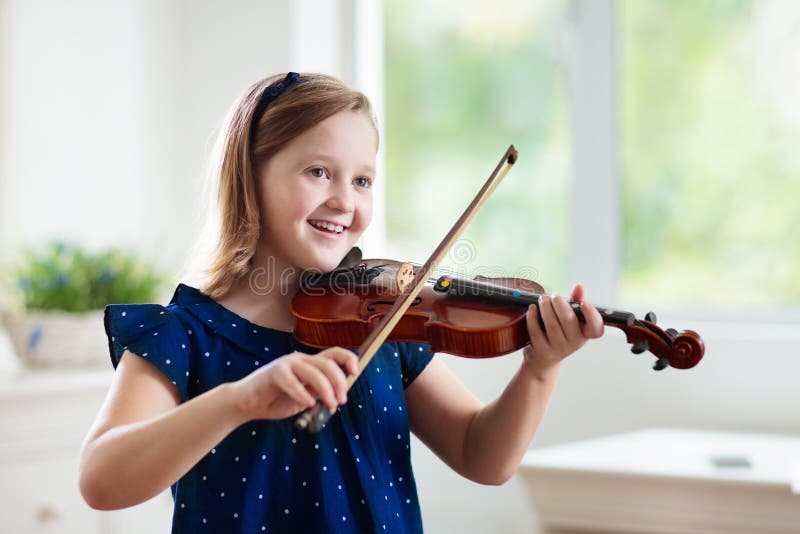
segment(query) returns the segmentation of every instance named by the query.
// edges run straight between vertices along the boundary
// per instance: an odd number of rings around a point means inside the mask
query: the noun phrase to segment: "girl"
[[[80,489],[89,506],[107,511],[142,503],[170,486],[175,502],[172,532],[421,532],[420,510],[410,462],[409,431],[413,432],[455,471],[480,484],[502,484],[513,475],[542,417],[562,360],[604,330],[599,313],[587,301],[581,304],[587,322],[580,324],[564,297],[547,297],[528,311],[527,324],[532,344],[524,349],[521,367],[498,400],[484,407],[423,345],[409,343],[385,344],[348,392],[345,373],[356,373],[356,355],[340,347],[317,351],[300,345],[293,339],[289,304],[305,269],[327,272],[335,268],[370,223],[378,136],[368,99],[327,75],[290,73],[256,82],[237,102],[226,125],[219,169],[220,235],[206,281],[198,289],[180,283],[168,307],[148,304],[110,305],[105,309],[105,325],[116,374],[107,398],[85,440],[81,454]],[[318,400],[339,412],[316,434],[294,430],[294,416]],[[585,292],[578,284],[570,298],[582,301]]]

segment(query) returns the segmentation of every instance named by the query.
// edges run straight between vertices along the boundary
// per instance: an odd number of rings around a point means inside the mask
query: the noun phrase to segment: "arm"
[[[573,311],[562,297],[552,297],[540,303],[540,312],[534,305],[529,308],[527,320],[532,344],[523,350],[523,364],[498,399],[484,407],[440,361],[434,360],[406,390],[411,426],[416,435],[459,474],[479,483],[501,484],[507,481],[515,472],[541,421],[555,384],[561,361],[584,344],[591,337],[600,337],[604,326],[598,312],[588,302],[581,303],[587,322],[580,325]],[[577,286],[572,295],[573,300],[582,300],[584,288]],[[539,325],[539,314],[545,327]]]
[[[236,382],[223,384],[180,405],[176,387],[149,362],[127,351],[120,361],[108,396],[83,444],[80,465],[80,490],[87,503],[93,508],[105,510],[124,508],[138,504],[158,494],[186,473],[221,440],[241,424],[254,419],[277,419],[287,417],[315,404],[316,396],[332,408],[346,400],[346,379],[339,365],[345,365],[350,372],[355,372],[356,362],[354,353],[336,347],[312,356],[295,352],[278,359]]]

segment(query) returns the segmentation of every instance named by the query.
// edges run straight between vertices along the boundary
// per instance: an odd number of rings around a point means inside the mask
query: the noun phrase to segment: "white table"
[[[800,533],[800,447],[800,437],[670,429],[649,429],[640,431],[538,449],[527,452],[519,472],[531,493],[545,532],[728,533]]]

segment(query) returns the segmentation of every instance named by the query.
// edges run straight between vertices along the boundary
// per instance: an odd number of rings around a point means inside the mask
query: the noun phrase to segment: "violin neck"
[[[443,292],[457,296],[468,298],[479,298],[486,301],[522,306],[534,305],[538,306],[542,294],[490,283],[483,281],[442,276],[435,281],[433,289],[439,292]],[[629,326],[633,325],[636,319],[632,313],[595,305],[595,307],[601,315],[605,324],[612,325],[622,325]],[[576,315],[581,322],[586,321],[579,302],[570,300],[569,304]]]

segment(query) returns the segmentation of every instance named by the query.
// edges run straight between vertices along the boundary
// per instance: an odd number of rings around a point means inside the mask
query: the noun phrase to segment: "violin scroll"
[[[632,344],[631,352],[638,354],[648,351],[657,357],[657,362],[653,365],[654,370],[661,370],[669,366],[678,369],[688,369],[694,367],[702,359],[705,349],[704,343],[698,333],[692,330],[686,330],[679,332],[673,329],[663,330],[655,324],[655,315],[651,312],[646,315],[644,320],[637,320],[629,325],[614,325],[626,334],[628,342]]]

